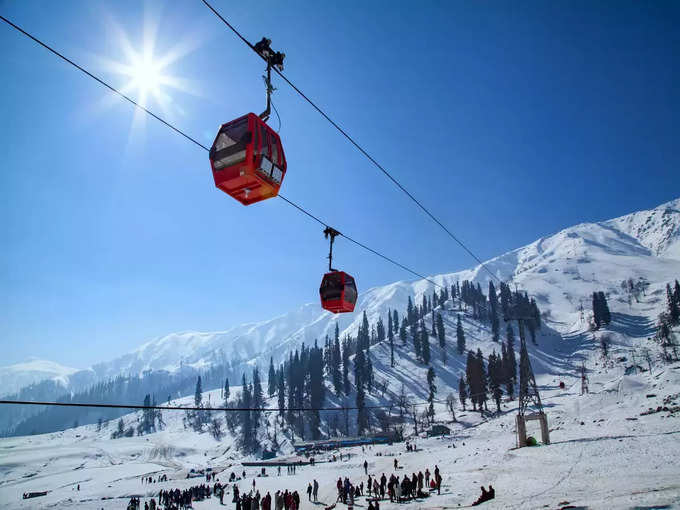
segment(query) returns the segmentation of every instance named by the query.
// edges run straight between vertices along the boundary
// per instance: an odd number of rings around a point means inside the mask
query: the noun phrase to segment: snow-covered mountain
[[[606,290],[617,299],[625,299],[620,288],[621,280],[643,278],[648,282],[661,285],[680,277],[680,198],[649,210],[637,212],[608,221],[576,225],[490,260],[485,265],[501,279],[513,282],[536,298],[541,309],[548,310],[555,330],[567,332],[578,327],[581,306],[590,307],[584,300],[593,290]],[[184,332],[171,334],[148,341],[137,349],[116,359],[94,365],[88,372],[86,380],[107,378],[120,374],[140,373],[146,370],[178,370],[181,366],[206,367],[216,362],[255,361],[266,362],[272,355],[276,361],[304,342],[308,344],[332,334],[337,323],[342,334],[355,334],[365,310],[371,323],[387,313],[388,309],[405,310],[409,295],[418,299],[425,293],[431,294],[434,286],[426,280],[398,282],[364,291],[359,297],[355,313],[334,315],[322,310],[317,303],[307,304],[291,312],[262,322],[242,324],[219,332]],[[473,269],[430,277],[436,284],[447,285],[465,279],[479,282],[484,289],[490,277],[480,265]],[[0,385],[8,384],[9,372],[0,369]]]
[[[25,362],[15,364],[3,367],[0,367],[0,396],[8,395],[14,393],[21,388],[46,379],[51,379],[64,385],[68,383],[68,377],[78,371],[78,369],[67,367],[51,361],[36,359],[30,359]]]

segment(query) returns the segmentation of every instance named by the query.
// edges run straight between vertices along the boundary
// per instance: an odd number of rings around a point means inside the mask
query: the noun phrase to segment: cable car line
[[[147,409],[177,411],[213,411],[236,412],[254,411],[261,412],[299,412],[322,411],[338,411],[359,410],[357,406],[343,407],[289,408],[291,407],[279,408],[228,407],[199,407],[191,406],[187,407],[159,406],[151,406],[128,404],[92,403],[71,402],[37,401],[0,400],[0,404],[5,405],[34,405],[64,407],[107,408],[114,409],[133,409],[142,410]],[[400,407],[394,404],[382,405],[364,406],[363,409],[384,409]],[[411,403],[406,407],[429,405],[429,401]],[[435,404],[444,402],[435,400]]]
[[[346,234],[340,233],[341,236],[358,246],[368,251],[402,269],[422,279],[427,281],[433,285],[440,288],[444,288],[443,286],[435,282],[429,278],[415,271],[404,265],[385,255],[354,239]],[[277,196],[301,212],[320,224],[325,227],[329,227],[328,224],[300,206],[288,199],[284,195],[280,194]]]
[[[92,73],[47,44],[15,24],[0,14],[0,19],[10,26],[47,50],[83,73],[130,103],[135,107],[148,114],[186,139],[190,141],[205,151],[210,152],[209,148],[202,144],[192,137],[161,117],[157,115],[97,76]],[[438,287],[444,288],[432,280],[353,238],[345,234],[341,234],[344,238],[358,246],[380,257],[398,267]],[[296,203],[282,195],[278,193],[278,197],[312,219],[325,227],[329,226],[328,224]]]
[[[501,279],[492,272],[477,255],[476,255],[438,219],[386,169],[374,158],[351,136],[315,103],[284,75],[282,71],[275,67],[274,71],[339,132],[361,153],[405,194],[427,215],[438,225],[478,263],[494,279],[501,283]],[[207,7],[251,49],[266,62],[268,61],[255,47],[206,0],[201,0]]]

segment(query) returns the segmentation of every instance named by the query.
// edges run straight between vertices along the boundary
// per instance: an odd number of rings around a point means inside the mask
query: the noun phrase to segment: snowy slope
[[[67,385],[68,377],[78,371],[78,369],[67,367],[51,361],[36,359],[30,359],[25,362],[3,367],[0,367],[0,396],[12,394],[21,388],[46,379],[51,379],[64,385]]]
[[[298,491],[302,497],[301,510],[320,508],[303,497],[308,482],[315,478],[320,483],[319,500],[326,507],[335,501],[335,479],[347,476],[354,482],[365,481],[362,463],[366,459],[370,475],[393,474],[393,459],[399,460],[398,476],[440,467],[444,479],[441,494],[401,505],[382,500],[382,509],[454,508],[471,504],[478,496],[480,484],[495,486],[497,499],[484,505],[485,509],[525,509],[574,507],[596,509],[679,508],[680,494],[677,461],[680,449],[678,422],[680,418],[680,364],[659,364],[654,344],[617,332],[619,325],[614,324],[610,333],[618,339],[609,360],[604,360],[587,344],[573,349],[572,356],[585,360],[590,370],[590,394],[581,395],[578,373],[572,370],[537,377],[551,428],[551,445],[515,450],[514,416],[516,401],[505,402],[499,415],[484,415],[457,407],[457,423],[452,423],[443,405],[437,404],[437,421],[452,427],[453,435],[448,438],[409,438],[418,444],[418,452],[406,453],[403,443],[343,450],[349,457],[340,462],[327,462],[329,455],[318,455],[316,466],[299,466],[295,475],[286,475],[285,467],[279,477],[271,467],[266,478],[256,477],[259,468],[244,467],[240,463],[253,457],[241,455],[229,433],[218,443],[207,433],[197,433],[183,427],[184,411],[164,411],[165,430],[147,435],[113,440],[109,438],[116,425],[113,421],[98,432],[94,424],[40,436],[0,439],[0,505],[4,508],[100,508],[108,510],[124,508],[130,496],[136,495],[147,502],[162,489],[183,488],[202,483],[202,478],[186,479],[191,469],[212,468],[222,482],[232,473],[246,472],[246,480],[236,482],[241,491],[251,489],[253,480],[261,494],[285,489]],[[654,358],[653,372],[632,373],[630,361],[616,361],[642,346],[650,347]],[[400,351],[393,382],[419,379],[410,358]],[[214,498],[193,504],[196,510],[223,508]],[[278,460],[292,460],[289,440],[284,439]],[[155,478],[162,474],[168,475],[168,482],[141,484],[142,475]],[[48,494],[41,498],[22,500],[22,493],[47,490]],[[139,412],[124,417],[126,427],[137,423]],[[213,403],[220,400],[219,390],[203,395]],[[191,404],[192,396],[170,403],[174,406]],[[377,359],[384,358],[378,347],[370,349]],[[269,431],[260,430],[261,439],[271,434],[271,417]],[[357,506],[367,507],[366,499],[360,498]],[[557,386],[560,380],[567,385],[563,391]],[[529,432],[536,434],[535,425],[530,425]]]
[[[581,303],[574,297],[587,295],[594,290],[615,289],[624,278],[642,276],[651,282],[668,282],[680,275],[680,198],[651,210],[638,212],[605,222],[577,225],[491,260],[486,265],[503,280],[511,280],[538,297],[540,306],[551,309],[557,321],[573,322],[575,309]],[[433,286],[424,279],[411,282],[399,282],[367,290],[360,295],[355,313],[337,316],[321,310],[317,303],[304,305],[295,311],[267,321],[241,325],[223,332],[209,333],[186,332],[155,339],[121,358],[93,367],[98,374],[128,373],[149,369],[174,369],[182,362],[198,366],[210,363],[214,358],[265,359],[272,355],[278,360],[292,348],[332,334],[337,321],[341,332],[354,334],[360,325],[361,313],[365,310],[371,323],[391,309],[405,310],[408,296],[415,297],[417,303],[423,293],[432,294]],[[470,279],[482,283],[484,290],[490,276],[478,266],[472,270],[434,276],[432,280],[441,285],[449,285],[457,280]]]
[[[405,454],[403,444],[351,450],[351,459],[299,468],[298,475],[255,479],[260,491],[295,489],[302,494],[312,477],[321,483],[320,499],[326,506],[335,500],[334,480],[341,476],[363,481],[363,459],[369,461],[369,472],[390,474],[394,456],[406,469],[397,471],[398,476],[438,464],[444,473],[443,495],[403,505],[381,502],[383,510],[402,508],[454,508],[472,503],[479,494],[479,484],[494,484],[498,499],[484,505],[488,509],[577,507],[623,509],[641,507],[680,508],[677,458],[680,453],[680,364],[661,363],[658,344],[648,339],[653,333],[653,320],[665,305],[664,284],[680,276],[680,261],[676,254],[679,221],[676,202],[607,222],[577,225],[488,262],[493,271],[536,296],[546,315],[537,345],[529,344],[529,352],[551,428],[551,445],[515,451],[514,416],[517,400],[504,403],[500,415],[481,414],[457,408],[458,423],[450,424],[455,434],[449,439],[416,439],[421,451]],[[7,508],[122,508],[135,493],[148,501],[161,488],[187,487],[200,482],[185,477],[190,469],[210,467],[220,473],[241,472],[243,456],[229,433],[218,443],[207,432],[197,433],[183,427],[184,412],[165,411],[166,429],[146,436],[110,440],[113,422],[100,432],[92,425],[40,436],[0,439],[0,505]],[[266,322],[241,326],[221,333],[185,333],[154,340],[108,366],[108,371],[143,366],[171,368],[180,362],[204,366],[213,359],[236,354],[243,359],[267,358],[331,332],[337,319],[341,330],[355,331],[360,315],[335,317],[319,312],[317,305],[307,305],[296,312]],[[439,402],[450,392],[457,393],[457,382],[463,370],[465,357],[455,351],[455,320],[461,313],[468,349],[480,349],[486,355],[498,349],[486,324],[477,323],[450,300],[439,308],[447,331],[446,362],[434,337],[430,341]],[[413,402],[426,399],[425,366],[413,358],[412,346],[397,342],[395,367],[390,367],[388,345],[371,346],[370,353],[377,382],[387,382],[387,391],[375,390],[367,396],[367,406],[393,401],[402,384]],[[404,310],[408,297],[433,292],[429,283],[399,282],[362,293],[357,309],[366,310],[371,323],[390,308]],[[589,295],[594,289],[608,292],[613,323],[597,332],[588,331]],[[621,280],[644,277],[650,283],[640,300],[629,300],[620,287]],[[448,284],[470,278],[485,285],[488,275],[478,269],[433,277],[439,282]],[[268,415],[268,426],[260,427],[259,445],[271,446],[274,415]],[[584,362],[589,370],[590,394],[580,396],[579,367]],[[167,474],[170,481],[143,487],[139,479],[142,474],[153,475]],[[290,438],[279,425],[280,458],[290,458]],[[50,490],[44,499],[22,501],[21,492]],[[602,359],[598,343],[605,335],[610,341],[610,357]],[[437,420],[444,423],[450,419],[442,402],[436,404]],[[197,510],[221,507],[214,499],[193,504]],[[251,486],[254,470],[246,467],[248,479],[239,483],[241,490]],[[653,371],[642,372],[632,364],[647,366],[647,350]],[[335,396],[328,395],[325,406],[343,405]],[[138,412],[125,416],[126,426],[136,424]],[[322,415],[324,432],[333,416],[327,411]],[[219,390],[205,395],[213,403],[220,401]],[[190,404],[191,396],[170,405]],[[302,509],[317,508],[303,499]],[[424,322],[431,331],[430,316]]]
[[[585,223],[572,227],[490,260],[485,265],[501,279],[514,282],[537,298],[540,308],[550,311],[551,327],[565,333],[579,327],[580,307],[589,308],[586,297],[594,290],[606,290],[614,295],[614,299],[625,299],[620,293],[620,282],[630,277],[643,277],[651,284],[650,292],[657,291],[659,286],[680,277],[680,198],[651,210],[641,211],[600,223]],[[244,324],[219,332],[189,332],[175,333],[150,340],[134,351],[113,360],[94,365],[83,380],[110,378],[119,374],[140,373],[148,369],[174,371],[184,364],[199,368],[227,360],[257,361],[265,364],[271,355],[278,362],[292,349],[332,334],[337,323],[342,333],[356,334],[364,310],[373,324],[379,316],[385,317],[389,309],[405,310],[408,297],[414,297],[418,304],[423,293],[431,295],[434,287],[424,279],[409,282],[403,281],[370,289],[360,294],[355,313],[337,316],[321,310],[317,303],[306,304],[294,311],[266,321]],[[479,282],[485,290],[490,276],[479,266],[470,270],[434,276],[429,278],[442,286],[466,279]],[[6,383],[0,371],[0,385]]]

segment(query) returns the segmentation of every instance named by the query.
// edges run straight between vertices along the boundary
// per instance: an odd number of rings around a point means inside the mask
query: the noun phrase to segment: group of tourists
[[[177,489],[166,491],[162,489],[159,493],[159,501],[170,510],[174,510],[174,507],[180,509],[192,507],[192,501],[200,501],[209,498],[213,495],[223,499],[224,488],[221,484],[217,483],[212,488],[208,485],[203,484],[183,490]]]
[[[163,474],[156,478],[151,477],[153,476],[149,476],[143,475],[141,478],[141,483],[144,484],[150,484],[160,482],[164,482],[168,480],[167,475],[168,474]]]
[[[192,507],[193,501],[201,501],[216,496],[222,504],[226,487],[219,483],[215,483],[212,487],[209,485],[203,484],[182,490],[178,488],[167,490],[161,489],[158,494],[158,504],[154,497],[148,502],[144,502],[144,510],[183,510]],[[141,505],[139,497],[132,497],[127,507],[128,510],[141,510]]]
[[[489,489],[487,490],[481,485],[481,494],[477,500],[471,506],[477,506],[482,503],[490,500],[495,498],[495,491],[492,485],[489,485]]]
[[[439,469],[436,464],[432,474],[429,469],[415,473],[410,476],[407,474],[402,477],[394,473],[388,479],[384,473],[380,478],[369,475],[366,484],[362,481],[357,484],[352,484],[347,476],[344,480],[340,477],[336,482],[337,494],[336,502],[353,505],[356,498],[364,495],[368,496],[369,502],[374,502],[378,505],[377,501],[389,497],[390,502],[402,502],[417,498],[424,498],[429,496],[430,491],[436,490],[440,495],[442,478]],[[367,473],[368,463],[364,462],[365,473]]]
[[[318,493],[319,485],[316,479],[314,479],[312,484],[311,482],[308,484],[307,491],[309,501],[312,501],[312,497],[314,502],[318,502]]]
[[[258,490],[252,490],[246,493],[240,493],[238,486],[234,485],[232,502],[235,503],[235,510],[298,510],[300,503],[300,497],[297,491],[291,492],[287,490],[282,492],[277,490],[273,498],[268,491],[263,498]]]

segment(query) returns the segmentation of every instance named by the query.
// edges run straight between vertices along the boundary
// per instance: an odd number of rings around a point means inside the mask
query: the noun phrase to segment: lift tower
[[[525,321],[534,320],[530,310],[523,306],[523,300],[514,298],[504,318],[505,322],[517,320],[520,342],[520,372],[518,413],[516,417],[516,426],[518,441],[518,447],[527,447],[526,421],[539,420],[543,444],[549,444],[549,432],[547,418],[543,408],[528,354],[525,335]],[[516,291],[515,296],[520,297]]]

